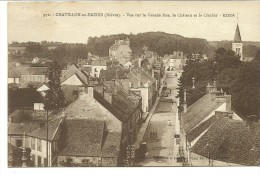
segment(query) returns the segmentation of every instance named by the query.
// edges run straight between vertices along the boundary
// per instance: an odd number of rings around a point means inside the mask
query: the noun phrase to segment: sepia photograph
[[[90,167],[231,167],[260,166],[260,1],[160,1],[128,1],[104,1],[102,2],[8,2],[7,7],[7,42],[8,48],[7,83],[7,116],[3,115],[7,128],[7,153],[5,157],[9,169],[19,168]]]

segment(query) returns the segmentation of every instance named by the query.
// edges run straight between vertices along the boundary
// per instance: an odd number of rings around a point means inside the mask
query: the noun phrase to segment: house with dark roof
[[[48,165],[51,166],[57,166],[57,152],[58,152],[61,139],[60,140],[61,134],[61,125],[63,121],[63,118],[57,118],[49,120],[48,125],[48,129],[47,131],[47,126],[45,122],[37,123],[10,123],[8,126],[8,143],[9,143],[14,146],[19,147],[24,144],[22,138],[25,133],[25,144],[24,142],[25,147],[31,149],[31,156],[33,163],[34,161],[34,166],[40,167],[44,166],[45,168],[47,165],[47,142],[48,144]],[[47,135],[48,132],[48,137]]]
[[[65,99],[66,99],[67,103],[70,103],[74,101],[78,94],[79,87],[81,87],[85,86],[89,84],[89,76],[84,70],[73,64],[62,74],[61,80],[61,84]]]
[[[101,120],[91,119],[86,119],[67,119],[64,124],[64,130],[66,131],[64,134],[64,144],[61,150],[58,154],[58,160],[59,166],[82,166],[80,167],[89,166],[118,166],[118,158],[119,160],[121,134],[118,132],[109,132],[106,126],[106,122]]]
[[[48,82],[48,79],[46,75],[47,69],[47,67],[37,67],[25,66],[19,65],[21,66],[13,67],[9,67],[8,70],[8,83],[16,83],[23,87],[29,86],[28,85],[28,84],[33,83],[43,83]]]
[[[191,154],[190,152],[191,159],[190,164],[193,166],[260,166],[260,121],[253,121],[249,123],[248,121],[235,120],[229,117],[230,116],[217,115],[214,123],[207,129],[205,133],[196,143],[191,149]]]
[[[219,116],[224,116],[235,120],[242,121],[240,117],[232,111],[231,104],[231,96],[227,95],[220,91],[217,91],[216,82],[212,86],[207,85],[208,93],[188,107],[186,103],[186,91],[184,91],[184,103],[183,107],[184,107],[183,113],[181,113],[180,122],[183,135],[183,146],[187,152],[186,151],[187,161],[189,163],[195,158],[190,156],[190,151],[191,149],[199,140],[212,125],[216,121]]]
[[[138,99],[131,96],[126,92],[121,89],[117,88],[110,82],[105,82],[106,86],[100,87],[96,86],[94,91],[94,86],[82,87],[79,91],[79,98],[69,105],[65,110],[65,116],[69,119],[82,119],[80,118],[89,119],[93,119],[103,121],[105,121],[108,132],[115,132],[120,133],[120,149],[119,164],[123,165],[123,160],[125,160],[126,154],[126,149],[127,145],[131,145],[134,141],[137,133],[141,124],[141,118],[142,114],[141,107],[141,100],[139,97]]]

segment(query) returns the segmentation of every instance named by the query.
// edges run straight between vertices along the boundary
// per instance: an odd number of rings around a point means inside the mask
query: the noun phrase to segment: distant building
[[[232,44],[232,49],[236,54],[240,56],[240,60],[243,61],[244,61],[243,54],[243,43],[241,38],[240,29],[239,31],[239,26],[238,23],[236,29],[235,33],[234,40]]]
[[[130,48],[130,40],[131,39],[127,38],[124,40],[116,40],[114,44],[109,48],[109,56],[111,60],[115,59],[115,60],[119,61],[119,64],[124,65],[131,59],[132,51]]]
[[[24,86],[35,83],[43,83],[48,82],[48,79],[46,73],[47,71],[47,67],[35,67],[23,66],[20,66],[16,67],[12,67],[8,69],[8,83],[16,83],[22,86]]]
[[[78,96],[78,92],[80,87],[83,87],[89,84],[89,76],[84,70],[73,64],[68,69],[64,71],[61,78],[61,82],[62,90],[64,94],[65,100],[69,103],[73,102]]]
[[[156,80],[148,73],[141,68],[137,67],[133,67],[132,69],[131,67],[129,74],[128,73],[129,85],[129,90],[134,92],[138,94],[142,97],[142,108],[143,112],[149,112],[151,108],[155,101],[157,95],[156,90]]]

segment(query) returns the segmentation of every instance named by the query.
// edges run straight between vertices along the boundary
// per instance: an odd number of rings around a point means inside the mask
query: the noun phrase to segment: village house
[[[141,68],[137,67],[133,67],[132,69],[131,67],[129,74],[128,73],[129,85],[129,90],[132,91],[133,91],[142,97],[142,108],[143,112],[149,112],[151,108],[155,101],[157,94],[156,89],[156,84],[157,84],[154,78]]]
[[[217,91],[216,81],[213,85],[207,84],[207,91],[208,93],[188,107],[186,101],[186,90],[184,90],[184,95],[183,112],[180,119],[181,123],[181,130],[183,137],[182,136],[183,149],[186,150],[187,164],[188,163],[189,165],[194,157],[191,156],[190,151],[192,148],[198,141],[212,124],[216,121],[219,115],[224,114],[232,119],[242,121],[242,120],[236,113],[232,111],[231,104],[231,96],[225,94],[221,91]]]
[[[74,166],[82,166],[80,167],[89,166],[118,166],[118,161],[120,148],[120,144],[121,134],[118,132],[109,132],[106,125],[106,122],[101,120],[81,118],[82,119],[69,119],[65,121],[64,128],[66,131],[64,134],[64,144],[62,149],[58,154],[58,160],[59,166],[67,166],[65,167]]]
[[[8,84],[11,83],[15,83],[19,84],[19,86],[26,86],[29,84],[36,84],[48,82],[48,79],[46,75],[47,69],[47,67],[38,67],[22,66],[21,64],[21,66],[9,68],[8,71]]]
[[[8,139],[10,140],[7,142],[14,146],[19,147],[24,144],[26,148],[30,148],[31,152],[31,158],[34,163],[34,167],[38,167],[57,166],[57,157],[58,147],[60,139],[60,126],[63,120],[62,118],[55,118],[57,119],[49,120],[48,125],[48,139],[47,136],[47,128],[45,123],[32,124],[18,123],[10,123],[8,127]],[[47,162],[47,142],[48,144],[48,165]],[[25,133],[25,143],[23,143],[23,137]]]
[[[63,91],[66,102],[69,103],[73,102],[78,96],[79,87],[85,86],[89,84],[89,76],[84,70],[73,64],[68,69],[64,71],[61,77],[61,81],[62,91]]]
[[[131,39],[127,38],[124,40],[115,40],[115,44],[112,45],[109,49],[109,58],[112,60],[116,59],[119,63],[120,64],[124,66],[126,63],[128,67],[129,65],[128,61],[130,61],[132,53],[132,50],[130,48],[130,40]]]
[[[231,116],[224,113],[215,113],[216,120],[206,131],[202,136],[191,149],[190,158],[191,156],[190,165],[195,166],[260,166],[260,136],[259,138],[260,130],[260,123],[258,120],[254,121],[248,121],[236,120],[232,118],[232,114]]]

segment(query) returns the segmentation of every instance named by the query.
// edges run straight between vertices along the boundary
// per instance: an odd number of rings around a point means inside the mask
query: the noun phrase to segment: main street
[[[177,105],[176,106],[177,84],[178,80],[176,75],[177,71],[172,71],[170,72],[166,72],[166,77],[165,82],[167,83],[167,87],[170,93],[167,97],[161,97],[161,98],[150,120],[148,127],[147,127],[143,141],[147,143],[147,154],[145,158],[141,161],[135,163],[135,166],[182,166],[182,164],[177,164],[176,158],[178,153],[174,138],[176,121],[176,117]],[[151,133],[157,133],[157,136],[155,137],[152,136]]]

